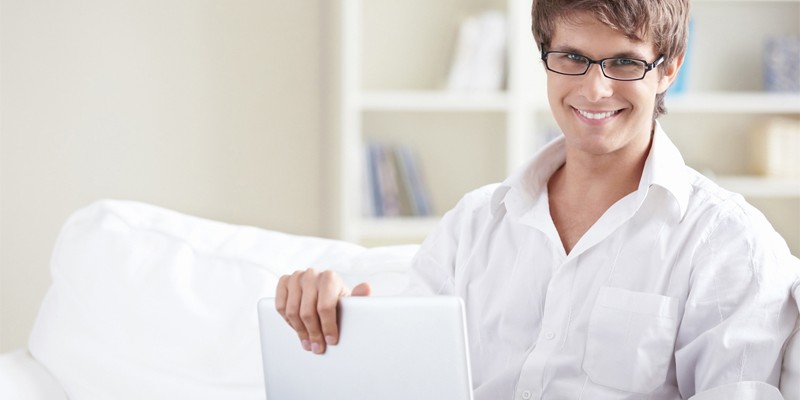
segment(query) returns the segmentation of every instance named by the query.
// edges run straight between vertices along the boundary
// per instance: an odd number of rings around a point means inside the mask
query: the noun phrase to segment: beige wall
[[[321,180],[320,31],[321,5],[317,0],[125,0],[0,0],[0,243],[0,352],[24,346],[41,300],[49,284],[48,258],[60,226],[71,212],[99,198],[136,199],[208,218],[305,234],[321,234]]]

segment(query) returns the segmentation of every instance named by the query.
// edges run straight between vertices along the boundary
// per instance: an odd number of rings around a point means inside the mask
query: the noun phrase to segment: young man
[[[415,290],[426,293],[459,295],[465,301],[476,399],[781,399],[778,389],[782,350],[798,316],[790,300],[790,288],[798,282],[798,261],[763,216],[739,196],[723,190],[687,166],[655,119],[663,112],[663,95],[679,71],[686,45],[688,0],[538,0],[533,3],[533,29],[547,73],[548,102],[564,135],[541,150],[524,168],[501,184],[484,187],[466,195],[426,240],[413,263]],[[319,353],[337,342],[336,307],[339,296],[370,294],[365,283],[349,291],[333,273],[308,270],[280,279],[275,305],[295,329],[306,349]]]

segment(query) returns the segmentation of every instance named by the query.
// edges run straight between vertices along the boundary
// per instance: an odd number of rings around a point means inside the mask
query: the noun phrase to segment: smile
[[[592,112],[576,109],[579,114],[584,117],[591,120],[599,120],[608,118],[619,113],[619,110],[614,111],[600,112]]]

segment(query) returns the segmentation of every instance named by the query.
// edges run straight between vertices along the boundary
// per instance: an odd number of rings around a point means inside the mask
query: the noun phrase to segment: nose
[[[613,92],[612,87],[613,82],[610,78],[605,77],[599,64],[594,65],[590,65],[589,70],[582,76],[581,93],[586,99],[593,102],[610,96]]]

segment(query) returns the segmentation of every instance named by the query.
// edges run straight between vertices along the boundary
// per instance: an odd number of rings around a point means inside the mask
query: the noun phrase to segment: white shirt
[[[658,125],[638,189],[617,202],[588,230],[567,256],[549,214],[547,182],[552,173],[565,162],[565,143],[562,137],[546,146],[525,167],[502,183],[488,186],[467,194],[444,218],[422,246],[413,263],[414,282],[429,293],[457,295],[465,299],[475,400],[521,399],[665,399],[781,399],[778,389],[782,348],[797,320],[797,309],[791,303],[790,288],[800,275],[798,261],[761,213],[737,195],[722,189],[684,164],[681,155]]]

